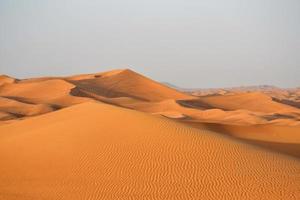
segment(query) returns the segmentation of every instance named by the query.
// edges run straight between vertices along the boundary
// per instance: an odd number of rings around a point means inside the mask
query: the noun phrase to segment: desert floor
[[[242,91],[216,92],[208,94],[185,92],[175,90],[130,70],[126,69],[101,73],[80,75],[65,77],[46,77],[21,80],[4,75],[0,76],[0,200],[24,199],[143,199],[300,199],[300,126],[299,91]]]

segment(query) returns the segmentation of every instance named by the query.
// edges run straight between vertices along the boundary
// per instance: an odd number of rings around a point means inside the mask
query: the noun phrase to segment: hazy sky
[[[68,75],[82,73],[98,72],[118,68],[129,68],[159,81],[169,82],[182,87],[223,87],[245,85],[270,84],[285,87],[300,86],[300,0],[294,0],[146,0],[39,0],[0,0],[0,74],[6,74],[20,78],[37,76],[54,75]]]

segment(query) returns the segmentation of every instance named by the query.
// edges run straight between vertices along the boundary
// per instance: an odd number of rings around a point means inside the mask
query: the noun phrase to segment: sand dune
[[[220,108],[224,110],[230,110],[243,109],[251,111],[270,113],[271,112],[278,112],[283,111],[296,112],[297,110],[293,107],[275,102],[276,101],[272,101],[272,98],[262,93],[258,92],[251,92],[249,93],[245,93],[229,95],[217,96],[201,97],[200,101],[215,108]]]
[[[71,96],[70,93],[72,89],[76,87],[70,83],[64,80],[60,79],[39,79],[34,81],[20,81],[14,84],[9,84],[3,85],[0,89],[0,96],[14,100],[24,103],[31,104],[47,104],[51,107],[57,108],[65,107],[79,103],[89,100],[79,97]]]
[[[0,75],[0,86],[8,83],[13,83],[17,80],[13,78],[6,75]]]
[[[3,121],[14,119],[17,118],[12,114],[7,112],[1,111],[0,112],[0,121],[1,119],[3,124]],[[0,124],[1,126],[1,122]]]
[[[208,130],[191,128],[168,119],[101,103],[85,103],[10,124],[0,126],[0,161],[0,199],[132,199],[258,199],[300,199],[299,187],[300,181],[299,176],[300,162],[294,158],[262,150],[253,146],[237,142]]]
[[[119,70],[111,72],[107,72],[102,74],[96,74],[95,78],[83,76],[85,78],[79,77],[68,79],[68,80],[75,85],[80,88],[98,95],[112,98],[115,97],[130,97],[142,100],[149,101],[159,101],[167,99],[177,99],[192,98],[189,95],[181,93],[173,89],[167,87],[130,70],[126,69],[127,70]]]
[[[68,77],[46,77],[18,80],[16,83],[16,79],[6,76],[1,76],[0,83],[4,82],[0,88],[0,97],[13,101],[19,105],[12,111],[11,106],[5,106],[9,104],[3,104],[0,110],[6,116],[1,118],[3,120],[10,119],[13,113],[22,113],[14,117],[21,118],[24,116],[35,115],[33,114],[28,114],[28,106],[37,107],[41,105],[47,105],[55,110],[76,104],[89,101],[92,99],[120,106],[125,107],[129,104],[136,103],[143,101],[155,101],[167,99],[191,98],[191,96],[178,92],[175,90],[164,86],[156,82],[130,70],[126,69],[127,70],[116,70],[102,73],[79,75]],[[41,111],[40,114],[46,113]],[[24,109],[20,107],[24,105]]]
[[[181,115],[205,122],[237,124],[254,124],[275,123],[283,125],[291,124],[295,125],[299,124],[300,113],[299,109],[273,101],[271,97],[257,92],[230,95],[207,97],[193,97],[165,86],[130,70],[126,69],[124,70],[116,70],[102,73],[78,75],[69,77],[46,77],[22,80],[18,80],[16,84],[5,84],[0,89],[0,96],[27,103],[36,104],[47,104],[57,109],[88,101],[92,99],[119,106],[133,109],[155,114],[158,113],[164,115],[177,112],[176,116]]]
[[[282,100],[298,101],[298,91],[281,92],[273,96],[269,93],[251,92],[226,92],[215,95],[197,97],[168,87],[127,69],[101,73],[77,75],[68,77],[44,77],[29,79],[18,79],[3,75],[0,80],[0,199],[10,200],[17,199],[183,199],[299,199],[300,145],[299,131],[300,127],[300,110],[295,106],[290,106]]]
[[[285,125],[264,124],[246,125],[237,124],[233,125],[232,124],[208,123],[200,123],[194,120],[185,119],[183,120],[177,121],[199,129],[204,129],[211,130],[215,132],[224,134],[232,136],[239,139],[242,141],[264,147],[271,150],[295,156],[300,158],[300,137],[299,133],[300,127],[299,125],[295,126]]]
[[[291,143],[295,143],[300,144],[300,141],[299,126],[285,126],[265,124],[264,125],[246,126],[230,125],[226,125],[222,126],[222,129],[227,132],[233,134],[237,137],[255,140],[267,141],[272,142]],[[264,134],[264,133],[268,133],[269,134]]]
[[[54,109],[50,106],[43,104],[31,104],[25,103],[12,99],[1,97],[0,98],[0,109],[1,111],[9,113],[15,115],[28,116],[32,116],[42,114],[53,111]]]
[[[15,96],[22,97],[25,99],[29,99],[33,101],[37,102],[40,100],[42,101],[46,99],[51,99],[55,98],[59,96],[68,94],[71,89],[75,87],[75,86],[65,81],[61,80],[45,80],[47,81],[42,81],[26,83],[10,84],[5,85],[1,87],[0,94],[2,96],[10,96],[14,97]]]
[[[45,113],[85,102],[94,101],[98,101],[114,105],[144,112],[155,115],[161,115],[173,119],[187,121],[200,124],[203,123],[213,123],[225,125],[250,126],[259,125],[293,126],[300,127],[300,110],[295,107],[287,105],[281,102],[280,98],[294,102],[297,102],[298,96],[297,90],[293,91],[276,91],[272,96],[271,93],[274,89],[270,90],[266,93],[251,91],[246,92],[238,91],[231,93],[228,91],[223,95],[219,92],[215,95],[196,97],[175,90],[141,75],[128,69],[116,70],[101,73],[77,75],[68,77],[44,77],[28,79],[17,79],[4,75],[0,77],[0,94],[1,100],[0,110],[1,114],[0,118],[1,124],[15,122],[11,119],[17,120],[36,115]],[[273,130],[267,129],[271,132],[263,132],[264,135],[272,134]],[[259,137],[254,132],[252,138]],[[240,135],[237,131],[233,136]]]

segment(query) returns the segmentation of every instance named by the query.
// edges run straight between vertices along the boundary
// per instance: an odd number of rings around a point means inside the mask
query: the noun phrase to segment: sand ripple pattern
[[[271,152],[233,140],[210,131],[194,129],[162,117],[153,116],[135,111],[98,103],[84,103],[55,112],[33,118],[9,125],[0,126],[0,200],[16,199],[85,199],[89,200],[98,199],[265,199],[300,199],[300,161],[295,158]]]

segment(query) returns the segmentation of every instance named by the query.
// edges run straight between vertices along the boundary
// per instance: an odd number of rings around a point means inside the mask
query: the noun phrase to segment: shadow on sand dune
[[[244,138],[238,138],[233,136],[233,132],[225,127],[229,125],[225,125],[212,123],[205,123],[186,121],[179,121],[178,119],[178,121],[198,129],[204,127],[208,129],[217,133],[220,133],[228,136],[235,140],[239,140],[249,144],[255,145],[263,148],[269,150],[282,153],[296,157],[300,158],[300,144],[298,143],[285,143],[269,141],[256,140],[252,139]]]

